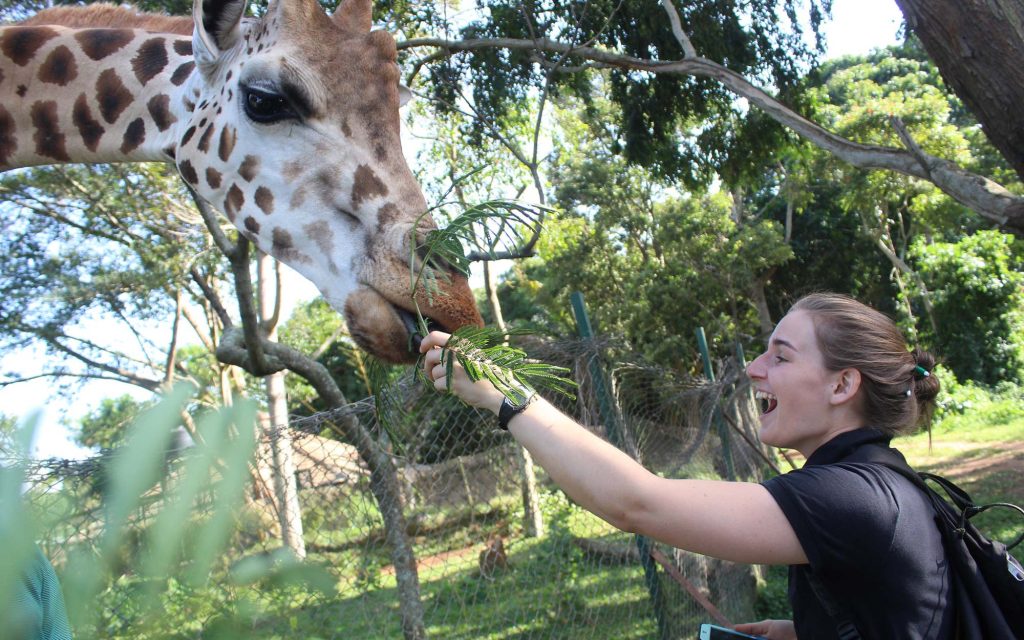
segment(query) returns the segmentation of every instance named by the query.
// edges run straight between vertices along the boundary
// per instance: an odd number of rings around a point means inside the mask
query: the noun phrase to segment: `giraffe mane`
[[[117,6],[109,4],[99,3],[85,6],[65,6],[46,9],[20,23],[27,26],[50,25],[57,25],[73,28],[131,28],[162,33],[172,33],[182,35],[191,35],[193,31],[193,19],[189,16],[170,16],[153,13],[145,13],[126,6]]]

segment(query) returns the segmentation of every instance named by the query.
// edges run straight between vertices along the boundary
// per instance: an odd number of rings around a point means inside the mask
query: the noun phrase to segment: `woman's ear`
[[[832,392],[830,400],[831,404],[836,405],[843,404],[853,399],[857,394],[861,385],[861,374],[859,370],[851,368],[841,370],[837,373],[832,385]]]

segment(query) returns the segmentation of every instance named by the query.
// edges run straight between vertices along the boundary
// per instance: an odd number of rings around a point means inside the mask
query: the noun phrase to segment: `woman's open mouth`
[[[762,415],[767,414],[774,410],[778,406],[777,397],[773,394],[759,390],[755,392],[755,397],[760,403]]]

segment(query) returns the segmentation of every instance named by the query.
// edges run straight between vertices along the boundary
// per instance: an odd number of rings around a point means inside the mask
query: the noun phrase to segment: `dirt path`
[[[953,460],[946,456],[936,457],[923,456],[919,461],[920,465],[969,488],[972,483],[986,477],[994,479],[1000,490],[1001,498],[1020,504],[1024,502],[1024,442],[989,443],[983,444],[952,441],[943,441],[942,446],[944,450],[954,449],[958,452]]]

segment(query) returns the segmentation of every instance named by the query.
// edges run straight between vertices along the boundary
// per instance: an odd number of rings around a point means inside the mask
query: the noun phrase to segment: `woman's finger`
[[[423,339],[420,345],[420,352],[424,354],[435,347],[444,347],[447,343],[450,337],[450,334],[438,331],[432,331]]]

